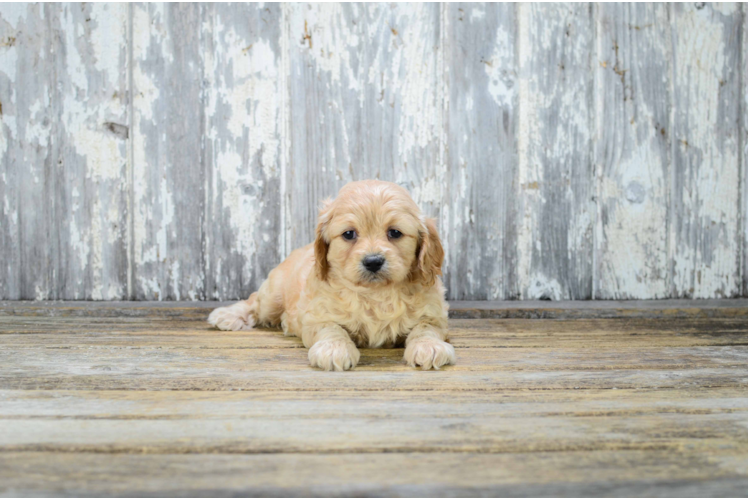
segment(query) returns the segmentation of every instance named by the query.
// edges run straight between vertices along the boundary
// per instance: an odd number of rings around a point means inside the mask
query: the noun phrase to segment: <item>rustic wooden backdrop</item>
[[[287,253],[312,239],[318,201],[351,180],[376,177],[402,183],[430,215],[438,218],[448,257],[444,269],[449,298],[464,299],[730,297],[748,294],[746,260],[746,120],[742,111],[748,102],[748,43],[743,31],[745,7],[737,4],[286,4],[1,4],[0,17],[0,299],[130,299],[143,300],[228,299],[247,296]]]

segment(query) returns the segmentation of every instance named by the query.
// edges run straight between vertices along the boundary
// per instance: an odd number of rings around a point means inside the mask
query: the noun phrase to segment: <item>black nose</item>
[[[371,272],[376,272],[382,267],[385,262],[385,258],[380,255],[370,255],[365,257],[362,261],[363,264],[366,269]]]

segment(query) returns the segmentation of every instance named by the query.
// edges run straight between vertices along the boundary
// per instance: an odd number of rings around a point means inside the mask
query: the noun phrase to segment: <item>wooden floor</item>
[[[542,496],[546,495],[657,496],[745,496],[748,491],[748,301],[728,301],[625,303],[454,303],[450,326],[459,364],[436,372],[419,371],[402,365],[402,350],[363,350],[359,366],[349,373],[328,373],[310,369],[301,341],[270,331],[231,333],[210,330],[204,320],[212,304],[76,303],[0,303],[0,496],[72,495],[173,495]]]

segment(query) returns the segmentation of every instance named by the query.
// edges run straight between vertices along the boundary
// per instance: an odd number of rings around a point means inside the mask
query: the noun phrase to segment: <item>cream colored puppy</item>
[[[319,214],[315,242],[291,253],[288,258],[272,271],[260,288],[245,301],[213,310],[208,319],[209,323],[222,330],[247,330],[257,326],[281,326],[285,334],[299,336],[307,348],[310,364],[325,370],[347,370],[357,366],[360,354],[357,347],[392,347],[405,345],[404,358],[408,365],[435,369],[455,362],[454,348],[448,343],[447,322],[448,306],[444,298],[445,291],[440,278],[444,253],[433,220],[425,218],[406,190],[393,183],[369,180],[349,183],[340,190],[336,199],[326,201]]]

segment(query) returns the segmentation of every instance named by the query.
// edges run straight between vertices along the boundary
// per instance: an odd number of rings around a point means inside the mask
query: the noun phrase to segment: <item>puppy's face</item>
[[[395,184],[378,181],[362,181],[348,184],[341,190],[336,199],[325,206],[320,213],[315,250],[317,271],[320,278],[344,280],[359,286],[374,287],[403,282],[407,280],[421,280],[429,284],[441,270],[443,253],[435,227],[431,221],[424,221],[418,208],[405,190]]]

